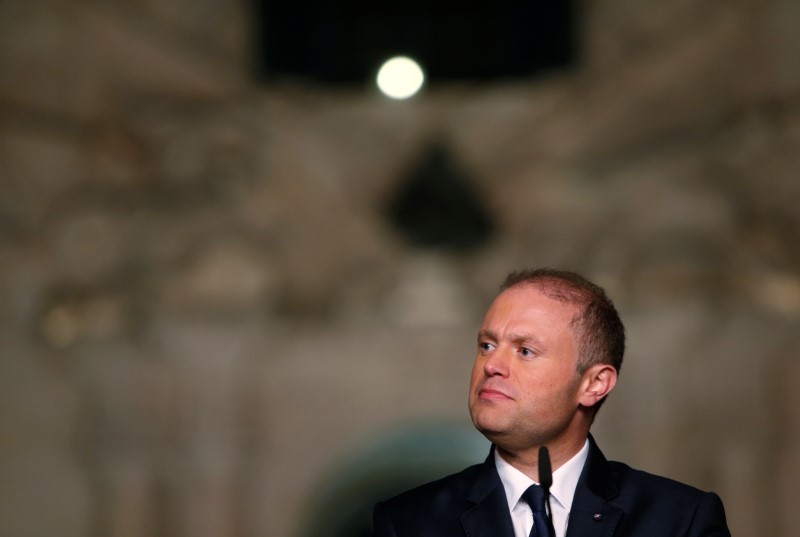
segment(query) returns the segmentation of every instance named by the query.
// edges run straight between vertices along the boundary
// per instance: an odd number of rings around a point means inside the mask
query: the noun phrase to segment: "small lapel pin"
[[[601,513],[595,513],[593,516],[594,521],[599,522],[601,521],[603,517]]]

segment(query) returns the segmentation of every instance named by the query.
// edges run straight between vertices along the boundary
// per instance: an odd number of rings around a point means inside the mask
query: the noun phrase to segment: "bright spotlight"
[[[409,98],[415,95],[423,85],[425,77],[423,72],[418,63],[409,57],[401,56],[397,56],[386,61],[381,67],[378,72],[376,81],[379,89],[382,93],[391,98],[400,100]]]

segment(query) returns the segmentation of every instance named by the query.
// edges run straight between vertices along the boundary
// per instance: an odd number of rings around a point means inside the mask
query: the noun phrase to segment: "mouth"
[[[499,390],[488,388],[483,388],[478,391],[478,398],[485,400],[511,400],[511,397],[505,393]]]

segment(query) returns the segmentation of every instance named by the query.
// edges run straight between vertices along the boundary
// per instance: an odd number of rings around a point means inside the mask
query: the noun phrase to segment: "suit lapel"
[[[607,461],[590,435],[590,451],[585,465],[578,482],[569,519],[566,537],[612,537],[623,514],[623,511],[608,502],[619,494],[616,482],[608,467]]]
[[[475,481],[467,499],[471,505],[461,516],[462,525],[467,537],[513,537],[514,533],[506,495],[495,466],[493,446],[489,456],[484,463],[478,476]]]
[[[590,500],[580,500],[577,495],[570,514],[566,537],[612,537],[623,514],[622,510],[611,505],[595,497]]]

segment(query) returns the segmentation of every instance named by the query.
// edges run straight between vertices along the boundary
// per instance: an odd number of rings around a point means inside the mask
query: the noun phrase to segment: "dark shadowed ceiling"
[[[422,64],[431,83],[447,80],[489,80],[530,76],[552,69],[567,67],[576,60],[576,14],[575,1],[544,2],[517,0],[480,1],[476,0],[320,0],[314,1],[276,0],[266,1],[252,0],[254,16],[256,69],[259,77],[265,81],[284,78],[299,78],[324,83],[357,83],[372,78],[382,60],[397,54],[411,55]]]

